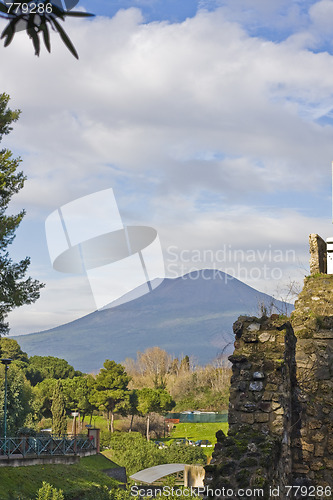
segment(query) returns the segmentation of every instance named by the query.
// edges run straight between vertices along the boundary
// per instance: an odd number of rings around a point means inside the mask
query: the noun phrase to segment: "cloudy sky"
[[[78,62],[53,33],[51,56],[44,50],[39,58],[34,56],[31,43],[25,32],[18,33],[9,48],[1,48],[0,91],[11,94],[11,108],[21,108],[22,115],[14,130],[1,144],[23,158],[22,167],[28,178],[24,189],[12,200],[11,212],[25,207],[27,213],[11,249],[13,260],[31,256],[30,274],[47,284],[36,305],[21,308],[10,315],[12,334],[33,332],[61,324],[90,312],[95,307],[85,275],[66,275],[52,269],[45,237],[45,219],[52,212],[70,201],[107,188],[113,188],[122,219],[127,225],[149,225],[157,230],[163,249],[167,276],[172,277],[197,268],[219,268],[260,290],[281,297],[293,279],[301,283],[308,270],[308,235],[315,232],[326,238],[333,235],[331,216],[331,169],[333,138],[333,1],[250,0],[81,0],[76,7],[97,14],[92,20],[66,20],[65,27],[79,53]]]

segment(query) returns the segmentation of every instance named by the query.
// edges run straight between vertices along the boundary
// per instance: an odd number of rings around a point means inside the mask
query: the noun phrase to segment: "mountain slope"
[[[98,371],[106,358],[121,362],[127,357],[135,358],[138,350],[143,351],[147,348],[157,345],[178,357],[186,354],[194,356],[201,365],[213,360],[223,349],[231,353],[233,340],[232,324],[240,314],[257,315],[261,304],[265,304],[269,309],[273,299],[268,295],[259,292],[238,280],[220,271],[207,270],[197,271],[175,279],[165,279],[161,285],[152,292],[125,304],[95,312],[69,323],[46,331],[15,337],[22,349],[30,355],[51,355],[64,358],[77,369],[87,372]],[[286,306],[278,301],[274,301],[277,308],[282,310]],[[288,304],[288,312],[293,308]]]

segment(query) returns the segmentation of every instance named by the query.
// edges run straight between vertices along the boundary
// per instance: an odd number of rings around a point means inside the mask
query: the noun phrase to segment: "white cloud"
[[[227,19],[228,11],[224,8],[211,13],[202,11],[193,18],[177,24],[162,22],[143,24],[139,9],[122,10],[112,19],[98,17],[91,21],[72,20],[65,25],[79,53],[80,61],[75,60],[56,36],[52,36],[52,55],[43,53],[40,59],[34,57],[32,47],[25,33],[19,33],[8,49],[2,49],[2,72],[0,76],[0,88],[11,94],[13,107],[20,107],[23,112],[20,121],[4,143],[23,156],[23,167],[29,178],[26,187],[16,198],[14,206],[24,205],[39,224],[33,232],[37,242],[44,237],[43,221],[50,212],[68,201],[106,187],[113,187],[122,213],[130,223],[145,223],[158,229],[165,247],[174,244],[181,248],[217,248],[225,243],[233,245],[277,245],[281,248],[294,247],[304,261],[308,232],[330,231],[328,224],[308,216],[303,199],[298,207],[289,208],[283,193],[293,192],[308,193],[310,206],[312,193],[319,192],[329,180],[333,130],[331,125],[321,126],[315,121],[333,108],[333,57],[328,53],[311,53],[295,37],[279,43],[251,36],[238,24]],[[332,2],[322,0],[309,11],[314,25],[321,26]],[[266,210],[264,203],[278,190],[282,201]],[[296,33],[308,40],[315,35],[313,31],[298,31],[302,23],[298,17]],[[51,313],[53,305],[45,299],[40,308]],[[64,292],[61,317],[67,319],[66,300]],[[70,279],[62,284],[71,296]],[[266,1],[266,12],[267,18],[273,14]],[[86,310],[78,304],[74,310]],[[279,9],[287,7],[283,1]]]

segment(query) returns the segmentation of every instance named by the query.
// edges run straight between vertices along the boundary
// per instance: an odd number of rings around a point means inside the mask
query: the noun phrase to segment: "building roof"
[[[130,476],[130,479],[147,484],[151,484],[156,481],[165,476],[175,473],[180,472],[185,470],[185,464],[173,463],[175,464],[164,464],[156,466],[151,467],[140,471]]]

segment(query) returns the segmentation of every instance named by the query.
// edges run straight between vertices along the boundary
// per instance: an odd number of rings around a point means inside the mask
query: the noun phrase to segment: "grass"
[[[0,467],[0,500],[31,500],[36,498],[36,493],[41,486],[43,481],[45,481],[58,489],[62,489],[66,499],[75,498],[83,498],[86,493],[97,487],[106,486],[110,488],[114,487],[118,483],[113,479],[100,471],[117,466],[101,454],[93,456],[82,458],[78,464],[70,465],[61,464],[55,465],[41,465],[21,467]]]
[[[212,455],[216,441],[216,437],[215,435],[218,430],[222,430],[226,434],[228,430],[228,423],[180,423],[175,425],[175,429],[173,429],[170,438],[162,439],[166,444],[170,444],[176,439],[180,439],[185,438],[194,441],[203,440],[207,439],[212,443],[213,447],[204,447],[202,448],[208,457]]]

